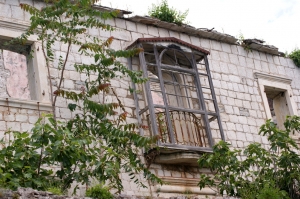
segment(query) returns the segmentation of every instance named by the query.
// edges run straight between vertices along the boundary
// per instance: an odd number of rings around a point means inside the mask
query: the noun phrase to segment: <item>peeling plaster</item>
[[[4,63],[3,54],[3,50],[0,49],[0,97],[4,97],[5,98],[10,96],[7,94],[6,85],[6,80],[9,75],[10,77],[10,71],[6,69],[5,70]]]
[[[6,50],[3,50],[2,53],[3,60],[3,64],[2,65],[0,64],[1,69],[0,70],[0,76],[2,84],[1,83],[2,87],[0,87],[2,93],[2,90],[5,96],[5,92],[9,97],[20,99],[30,99],[30,94],[28,80],[28,74],[27,69],[26,56],[21,54]]]

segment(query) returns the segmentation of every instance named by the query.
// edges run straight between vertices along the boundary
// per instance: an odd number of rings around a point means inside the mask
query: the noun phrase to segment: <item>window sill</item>
[[[161,178],[165,183],[164,185],[160,186],[161,185],[156,185],[156,191],[163,193],[176,193],[181,194],[187,192],[188,189],[189,193],[189,194],[206,195],[212,195],[210,196],[216,195],[216,192],[210,188],[208,187],[206,187],[200,190],[198,185],[199,181],[199,179],[197,178],[187,178],[165,177],[161,177]]]
[[[198,165],[197,162],[198,160],[201,156],[201,154],[189,152],[175,152],[177,153],[172,153],[166,154],[168,153],[158,155],[155,159],[154,161],[155,163],[164,164],[183,164],[192,166],[196,166]]]
[[[146,153],[144,154],[147,161],[149,163],[168,164],[175,164],[194,166],[198,166],[197,162],[204,152],[205,153],[211,153],[213,149],[200,150],[204,148],[198,148],[198,150],[189,150],[181,148],[167,147],[159,147],[159,149],[155,149],[155,148],[150,150]]]
[[[45,111],[52,112],[52,107],[50,103],[41,102],[32,100],[21,100],[10,98],[0,98],[0,106],[24,109],[28,109],[41,111]]]

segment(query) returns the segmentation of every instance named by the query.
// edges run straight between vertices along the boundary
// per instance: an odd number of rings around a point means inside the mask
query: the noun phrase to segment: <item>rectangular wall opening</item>
[[[288,105],[286,97],[287,93],[286,90],[272,87],[265,86],[265,91],[268,101],[269,107],[271,114],[273,122],[277,124],[278,128],[283,129],[284,129],[284,125],[283,125],[286,118],[286,116],[291,115]]]
[[[31,45],[7,44],[7,40],[0,39],[0,79],[1,83],[0,88],[0,97],[6,98],[8,97],[16,99],[27,100],[36,100],[35,94],[35,90],[34,73],[32,70],[32,60],[30,55],[31,49]]]

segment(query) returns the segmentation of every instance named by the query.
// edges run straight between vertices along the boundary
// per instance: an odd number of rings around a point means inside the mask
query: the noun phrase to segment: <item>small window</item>
[[[160,146],[202,151],[201,150],[209,149],[213,146],[214,142],[224,138],[215,95],[209,70],[207,58],[205,52],[194,50],[199,48],[189,44],[183,45],[176,39],[168,39],[169,42],[165,42],[163,38],[156,38],[156,42],[152,43],[146,42],[137,43],[137,47],[143,47],[145,52],[141,52],[139,56],[139,64],[145,77],[149,79],[145,85],[137,90],[143,90],[143,94],[135,95],[138,106],[138,115],[139,121],[149,126],[149,134],[160,138],[158,142]]]
[[[30,37],[27,43],[23,45],[15,44],[6,45],[12,38],[9,36],[19,36],[17,32],[7,30],[1,33],[0,38],[0,79],[1,83],[0,88],[0,104],[6,104],[13,101],[18,103],[10,103],[10,107],[14,104],[19,107],[38,103],[44,103],[48,106],[50,104],[48,80],[48,75],[44,57],[41,48],[41,44],[37,42],[35,37]]]
[[[287,91],[282,89],[271,87],[265,86],[265,93],[267,97],[269,106],[269,111],[271,112],[272,120],[277,124],[280,129],[284,129],[284,128],[283,124],[286,118],[286,116],[291,115],[288,105],[286,97],[287,93]]]
[[[291,85],[292,80],[287,78],[260,73],[255,73],[257,79],[265,108],[267,119],[271,119],[275,123],[276,123],[279,129],[284,129],[284,123],[286,116],[291,115],[297,115],[297,110],[296,105],[293,99]]]
[[[15,98],[16,99],[29,100],[33,98],[30,94],[30,91],[34,92],[34,88],[30,88],[28,72],[28,61],[31,47],[28,45],[9,45],[11,46],[4,45],[5,40],[0,41],[0,76],[1,80],[0,93],[0,97],[6,98],[7,97]]]

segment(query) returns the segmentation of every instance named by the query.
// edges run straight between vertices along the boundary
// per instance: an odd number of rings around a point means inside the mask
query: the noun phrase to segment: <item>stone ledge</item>
[[[200,190],[201,189],[197,186],[188,186],[170,185],[163,185],[161,186],[157,186],[157,192],[166,193],[172,193],[183,194],[187,192],[190,194],[195,195],[216,195],[217,193],[211,189],[209,188],[204,188]]]
[[[40,111],[46,111],[50,112],[52,111],[52,107],[50,103],[41,102],[32,100],[28,101],[15,99],[11,98],[0,98],[0,106],[9,107],[24,109],[28,109]]]
[[[0,27],[2,28],[14,30],[25,31],[29,28],[30,24],[31,23],[15,19],[4,17],[0,17]]]
[[[14,191],[2,189],[0,191],[2,195],[0,198],[4,198],[11,199],[15,198],[26,199],[33,199],[31,198],[40,199],[89,199],[91,198],[78,197],[60,196],[58,196],[46,191],[38,191],[31,188],[18,188],[17,191]]]
[[[170,154],[165,153],[161,153],[156,157],[154,161],[155,163],[166,164],[185,164],[195,166],[197,166],[197,161],[201,156],[201,155],[197,153],[182,152],[178,152],[176,153],[168,153]]]
[[[282,55],[282,53],[278,51],[278,48],[272,45],[266,45],[264,44],[265,42],[261,40],[257,39],[246,39],[242,41],[244,42],[243,43],[250,47],[250,49],[252,49],[262,52],[268,53],[274,55],[278,55],[278,56]]]
[[[271,75],[266,73],[258,72],[254,72],[254,77],[258,79],[263,79],[275,82],[278,82],[290,85],[292,83],[292,79],[282,76],[275,75]]]
[[[86,197],[81,197],[73,196],[75,197],[63,195],[62,196],[54,195],[52,193],[45,191],[38,191],[31,188],[18,188],[18,190],[16,191],[1,189],[0,190],[1,195],[0,198],[11,199],[15,198],[26,199],[33,199],[31,198],[38,199],[90,199],[92,198]],[[114,195],[114,199],[146,199],[150,198],[155,199],[198,199],[198,197],[196,196],[183,196],[163,197],[158,197],[142,196],[138,196],[121,194],[119,195]],[[209,192],[205,191],[200,193],[205,193],[209,194]]]

